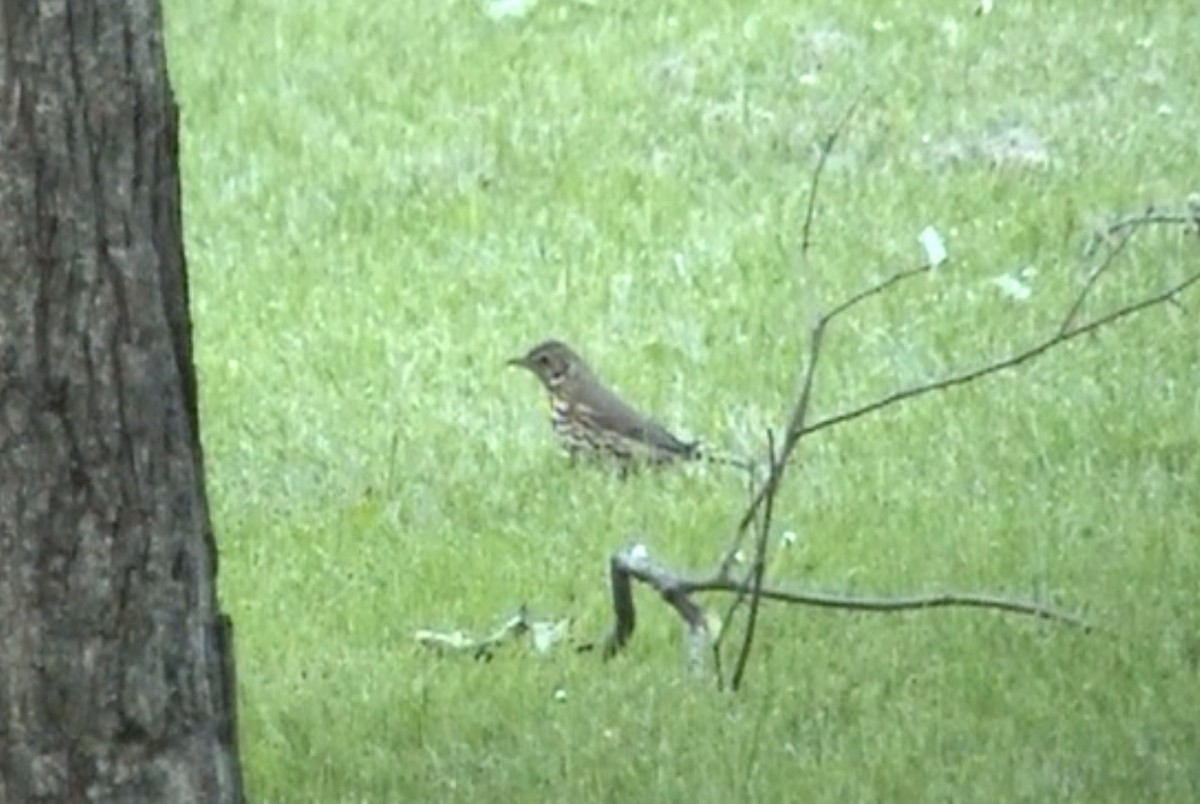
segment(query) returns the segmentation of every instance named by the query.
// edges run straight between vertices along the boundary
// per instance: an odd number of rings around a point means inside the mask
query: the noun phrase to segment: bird
[[[607,387],[575,350],[560,340],[551,339],[539,343],[522,356],[507,360],[508,365],[527,369],[539,379],[549,395],[552,427],[562,446],[572,458],[603,456],[615,459],[624,469],[638,463],[663,464],[680,460],[696,460],[705,457],[698,441],[684,441],[653,419],[636,409]]]

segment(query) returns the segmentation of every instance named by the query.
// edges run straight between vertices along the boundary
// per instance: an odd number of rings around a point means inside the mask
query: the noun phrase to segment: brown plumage
[[[562,341],[548,340],[536,346],[523,356],[508,361],[509,365],[520,366],[536,375],[550,395],[552,425],[563,446],[572,457],[584,454],[607,454],[624,463],[639,461],[663,463],[679,459],[688,460],[701,458],[697,443],[682,441],[660,424],[631,406],[604,385],[582,358]]]

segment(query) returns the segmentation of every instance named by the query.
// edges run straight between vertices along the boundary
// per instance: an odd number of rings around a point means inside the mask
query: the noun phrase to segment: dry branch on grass
[[[611,658],[628,643],[636,627],[636,612],[632,596],[632,580],[644,583],[660,595],[680,616],[686,626],[689,666],[695,669],[703,665],[705,648],[719,640],[723,625],[714,641],[707,615],[692,597],[697,594],[717,592],[731,593],[757,600],[868,612],[896,612],[954,607],[991,609],[1089,629],[1089,625],[1077,615],[1046,605],[993,595],[948,592],[894,597],[848,596],[809,590],[790,589],[765,584],[756,565],[749,579],[739,581],[719,572],[703,577],[693,577],[678,573],[654,558],[644,544],[634,543],[614,554],[609,561],[615,623],[603,646],[604,655]],[[744,671],[748,650],[744,642],[737,666]],[[740,679],[739,671],[735,669],[734,682]]]

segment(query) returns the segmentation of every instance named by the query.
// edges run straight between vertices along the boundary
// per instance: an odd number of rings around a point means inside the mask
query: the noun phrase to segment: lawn
[[[849,595],[978,590],[1057,603],[1100,626],[1091,633],[980,610],[874,614],[767,606],[744,690],[732,695],[684,671],[681,625],[668,608],[641,592],[639,631],[615,662],[562,649],[543,655],[514,644],[487,663],[418,648],[417,629],[489,631],[524,604],[541,617],[571,617],[578,639],[600,638],[610,625],[607,557],[635,536],[678,568],[711,568],[747,500],[740,476],[709,465],[630,476],[568,463],[554,445],[537,381],[504,362],[551,335],[571,342],[606,380],[673,429],[738,454],[764,454],[767,428],[781,428],[796,396],[814,318],[851,293],[924,259],[917,235],[932,225],[950,252],[946,265],[860,307],[830,331],[812,405],[819,417],[1020,349],[1054,330],[1091,264],[1082,249],[1097,225],[1153,203],[1176,210],[1200,187],[1200,5],[1176,0],[1145,7],[1114,0],[1000,0],[982,16],[970,0],[732,3],[728,1],[336,4],[299,0],[172,2],[165,9],[171,75],[181,109],[186,231],[209,492],[220,551],[220,595],[237,629],[242,758],[254,802],[449,801],[1191,801],[1200,790],[1200,291],[1073,342],[1011,372],[890,408],[804,439],[776,509],[776,529],[769,578]],[[1083,311],[1094,316],[1200,268],[1197,237],[1169,228],[1137,234]],[[801,230],[819,146],[856,98],[860,104],[823,171],[810,250],[801,253]]]

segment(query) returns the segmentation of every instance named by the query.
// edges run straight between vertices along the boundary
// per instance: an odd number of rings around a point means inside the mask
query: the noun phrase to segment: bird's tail
[[[718,465],[729,466],[745,473],[752,477],[757,473],[757,464],[752,460],[713,450],[699,442],[693,442],[689,447],[689,455],[691,459]]]

